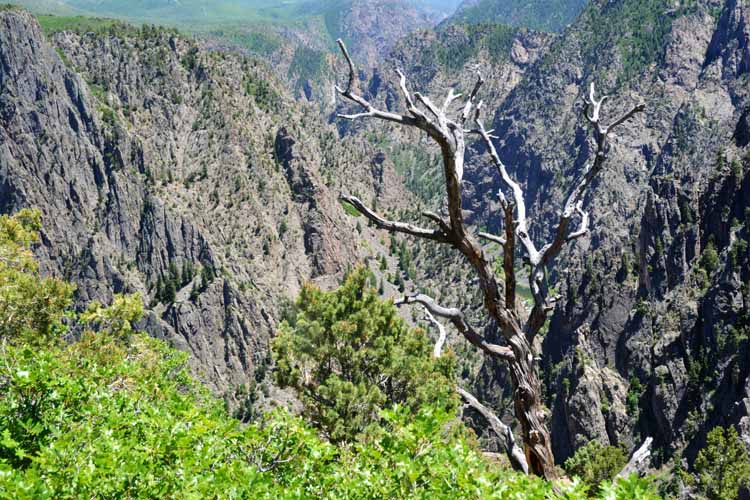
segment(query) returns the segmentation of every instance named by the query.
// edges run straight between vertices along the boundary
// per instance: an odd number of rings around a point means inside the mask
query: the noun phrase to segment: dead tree
[[[336,87],[338,94],[359,106],[361,111],[354,114],[338,114],[340,118],[350,120],[374,118],[415,128],[425,132],[440,148],[443,164],[447,202],[447,218],[432,212],[422,214],[432,227],[385,219],[352,196],[341,196],[379,228],[452,246],[464,256],[476,272],[486,312],[502,333],[503,344],[492,343],[474,329],[461,310],[439,306],[433,298],[422,295],[407,297],[408,301],[423,304],[432,314],[448,319],[466,339],[486,354],[507,362],[512,385],[515,415],[519,422],[528,466],[531,473],[550,479],[556,478],[555,464],[546,420],[548,413],[542,401],[541,387],[532,344],[553,308],[543,283],[545,271],[566,244],[588,233],[589,217],[583,208],[584,196],[596,176],[601,172],[608,157],[610,135],[615,128],[645,108],[637,105],[608,126],[601,124],[601,109],[606,97],[597,100],[592,83],[584,114],[593,131],[596,150],[593,159],[585,168],[566,199],[552,240],[538,249],[530,236],[523,189],[510,175],[494,148],[492,132],[485,129],[481,119],[482,102],[476,102],[483,82],[480,75],[470,94],[456,113],[451,110],[461,95],[451,90],[440,106],[418,92],[409,92],[405,75],[398,69],[399,85],[408,112],[402,114],[378,109],[356,91],[356,69],[342,40],[337,41],[348,66],[348,81],[345,88]],[[504,221],[504,236],[479,233],[481,239],[499,244],[503,250],[504,283],[500,282],[477,239],[469,230],[463,218],[461,187],[466,147],[465,137],[471,133],[481,137],[498,172],[503,186],[500,196]],[[516,301],[516,247],[519,246],[530,267],[529,283],[535,301],[529,314]]]

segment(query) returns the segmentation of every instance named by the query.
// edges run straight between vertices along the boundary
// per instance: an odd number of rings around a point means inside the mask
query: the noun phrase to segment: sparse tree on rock
[[[427,96],[408,90],[406,76],[398,70],[399,86],[408,110],[403,114],[378,109],[358,93],[356,87],[357,71],[342,40],[337,41],[348,65],[348,80],[345,86],[336,88],[339,95],[361,108],[358,113],[338,115],[343,119],[352,120],[374,118],[415,128],[425,132],[440,148],[443,163],[448,218],[432,212],[421,214],[432,226],[424,227],[411,223],[385,219],[355,196],[341,196],[379,228],[448,245],[460,252],[475,270],[487,315],[500,328],[503,343],[491,343],[468,322],[461,310],[438,305],[433,298],[419,293],[405,297],[401,302],[422,304],[434,315],[448,319],[465,338],[488,356],[507,362],[512,383],[515,415],[519,421],[529,472],[553,480],[556,474],[547,421],[548,412],[543,403],[538,368],[532,346],[537,335],[546,322],[554,302],[543,285],[545,272],[565,245],[589,232],[589,215],[583,208],[584,197],[593,180],[600,174],[608,157],[610,137],[614,129],[644,109],[643,105],[635,106],[608,126],[601,124],[601,110],[606,97],[596,99],[593,83],[586,103],[585,118],[592,128],[595,145],[594,156],[573,185],[560,214],[553,240],[538,248],[530,236],[523,189],[511,176],[496,151],[491,130],[486,130],[481,119],[482,102],[478,102],[478,94],[484,82],[480,75],[469,96],[456,106],[461,96],[452,89],[441,105],[434,104]],[[499,194],[504,228],[504,235],[481,233],[475,236],[468,228],[463,217],[461,187],[467,136],[474,134],[482,139],[504,187]],[[516,299],[516,254],[518,249],[530,267],[529,283],[534,299],[532,310],[528,314]],[[477,238],[502,246],[504,280],[496,274]]]

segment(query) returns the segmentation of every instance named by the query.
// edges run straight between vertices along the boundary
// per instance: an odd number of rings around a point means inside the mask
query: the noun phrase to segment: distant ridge
[[[526,27],[547,32],[560,31],[577,18],[588,0],[464,0],[459,6],[455,14],[448,19],[445,23],[468,23],[472,24],[487,23],[507,24],[513,26]]]

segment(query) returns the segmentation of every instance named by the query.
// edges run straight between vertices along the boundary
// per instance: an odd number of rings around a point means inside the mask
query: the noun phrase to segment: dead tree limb
[[[592,182],[601,171],[608,157],[610,133],[617,127],[644,109],[642,105],[636,106],[606,127],[601,123],[602,107],[607,98],[596,99],[593,83],[588,96],[585,118],[591,126],[596,147],[594,157],[574,185],[563,206],[552,241],[538,249],[530,234],[523,188],[510,174],[494,147],[492,130],[486,130],[481,119],[482,102],[476,103],[484,81],[480,75],[457,117],[451,118],[450,107],[460,96],[451,90],[440,108],[425,95],[410,92],[405,75],[398,69],[398,84],[406,105],[406,114],[400,114],[378,109],[356,92],[356,68],[342,40],[337,41],[348,66],[347,86],[335,88],[340,95],[360,108],[359,112],[339,115],[343,119],[375,118],[423,130],[441,150],[447,200],[447,220],[429,212],[422,215],[436,225],[436,229],[420,228],[408,223],[385,220],[353,197],[343,197],[377,226],[391,232],[398,232],[452,246],[464,256],[476,272],[487,315],[498,325],[506,345],[493,344],[477,333],[459,310],[440,307],[431,298],[418,295],[412,296],[404,303],[422,303],[432,314],[449,319],[463,336],[486,354],[507,362],[512,383],[515,415],[519,421],[529,471],[550,480],[557,477],[546,418],[548,413],[542,401],[541,386],[532,346],[536,336],[545,323],[553,305],[544,286],[545,273],[565,244],[588,234],[590,218],[583,208],[584,198]],[[489,262],[482,247],[466,226],[463,216],[461,191],[466,147],[465,134],[479,134],[502,181],[501,200],[505,231],[504,237],[483,237],[503,246],[503,286]],[[516,303],[516,275],[515,270],[517,241],[530,268],[529,285],[535,301],[529,319]],[[467,129],[467,123],[472,116],[477,128]],[[572,228],[576,220],[579,227]]]
[[[468,405],[480,413],[489,424],[494,433],[500,438],[504,449],[513,469],[529,474],[529,470],[525,455],[522,449],[517,445],[511,428],[505,424],[496,416],[494,412],[484,405],[475,397],[470,393],[459,387],[457,391]]]
[[[436,303],[434,299],[424,294],[414,294],[395,301],[395,305],[399,306],[407,304],[420,304],[430,313],[443,318],[450,320],[454,326],[469,342],[489,355],[512,362],[514,355],[513,351],[509,347],[488,342],[466,319],[462,311],[458,309],[450,308],[446,308]]]
[[[431,322],[438,330],[439,334],[434,346],[433,353],[433,358],[439,358],[442,356],[442,352],[447,339],[447,331],[444,325],[437,320],[432,314],[429,310],[425,309],[425,319]]]
[[[615,479],[622,478],[626,478],[633,474],[643,475],[646,469],[649,465],[649,461],[651,454],[651,448],[653,441],[653,437],[648,437],[644,442],[632,455],[629,461],[616,476]]]

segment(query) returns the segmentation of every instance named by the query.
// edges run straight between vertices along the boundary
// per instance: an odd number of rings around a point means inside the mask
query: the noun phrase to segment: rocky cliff
[[[196,372],[218,392],[234,397],[234,388],[262,383],[269,361],[268,344],[284,305],[307,279],[333,286],[346,268],[374,253],[380,244],[364,227],[360,238],[351,239],[357,221],[346,213],[336,198],[343,184],[368,199],[377,188],[392,194],[382,198],[383,205],[410,198],[395,180],[389,163],[379,162],[377,179],[368,166],[377,154],[366,144],[338,140],[336,130],[320,120],[317,111],[295,102],[266,66],[253,59],[202,50],[196,43],[173,32],[149,28],[137,29],[118,25],[83,34],[60,33],[47,40],[33,17],[22,10],[0,9],[0,211],[7,214],[23,207],[39,207],[43,216],[42,244],[37,250],[45,273],[65,276],[77,284],[80,302],[96,299],[107,303],[114,293],[140,292],[150,307],[145,329],[189,352]]]
[[[405,68],[412,86],[439,101],[451,86],[467,92],[477,68],[489,77],[488,97],[500,154],[523,184],[534,221],[530,231],[538,241],[549,237],[556,211],[592,152],[580,103],[591,82],[611,97],[608,117],[639,101],[647,104],[646,114],[624,127],[613,141],[610,163],[586,202],[593,220],[592,234],[562,254],[547,286],[561,296],[539,352],[543,367],[556,457],[561,461],[590,439],[631,448],[648,435],[656,437],[656,463],[692,461],[713,426],[735,424],[744,429],[748,444],[748,354],[747,227],[748,130],[750,41],[747,3],[733,0],[692,3],[675,7],[669,2],[621,0],[591,3],[571,27],[558,36],[542,36],[523,31],[504,39],[502,51],[473,50],[471,32],[459,25],[423,33],[395,51],[383,70],[368,79],[368,90],[391,108],[399,108],[398,95],[387,81],[389,64]],[[466,216],[477,226],[499,231],[501,222],[493,195],[500,186],[480,143],[472,146],[464,186]],[[502,410],[505,375],[500,367],[486,366],[478,373],[477,391]],[[398,141],[421,144],[418,137],[401,136]],[[458,303],[472,304],[462,296]]]
[[[631,447],[647,434],[655,437],[660,451],[656,460],[665,461],[684,449],[691,459],[711,427],[747,421],[747,352],[746,249],[744,184],[747,176],[747,142],[742,139],[750,100],[748,80],[748,7],[740,1],[709,2],[668,10],[663,2],[619,2],[594,2],[526,73],[495,112],[494,127],[500,137],[500,154],[525,184],[527,200],[538,217],[532,231],[537,238],[549,237],[550,222],[573,179],[588,159],[590,149],[579,103],[590,81],[611,97],[611,115],[636,101],[647,103],[647,113],[618,133],[607,169],[587,202],[593,221],[593,233],[562,256],[550,283],[561,295],[542,349],[556,456],[562,460],[590,438]],[[491,193],[499,187],[477,155],[468,188],[480,193]],[[497,219],[480,215],[478,222],[492,227]],[[476,213],[492,214],[489,203]]]

